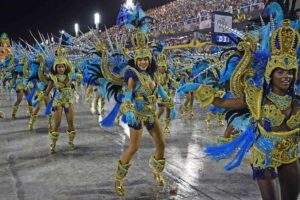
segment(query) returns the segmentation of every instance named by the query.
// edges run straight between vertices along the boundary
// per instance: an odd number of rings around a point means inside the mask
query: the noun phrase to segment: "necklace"
[[[288,95],[282,96],[276,94],[272,92],[270,92],[270,93],[267,97],[271,102],[275,104],[275,106],[281,110],[286,110],[291,106],[292,98],[292,97]]]
[[[66,76],[64,74],[60,74],[58,75],[57,76],[59,81],[61,82],[65,81]]]

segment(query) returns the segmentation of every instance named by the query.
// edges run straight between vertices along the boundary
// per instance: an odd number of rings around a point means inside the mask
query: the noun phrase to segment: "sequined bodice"
[[[285,114],[283,114],[281,110],[277,108],[274,104],[270,104],[268,105],[263,105],[262,108],[262,119],[265,119],[269,121],[272,128],[273,127],[277,127],[283,124],[286,119],[287,118]],[[286,125],[292,130],[300,127],[300,110],[295,114],[291,115],[291,117],[286,121]]]
[[[139,73],[139,82],[137,85],[135,92],[135,99],[138,101],[143,101],[147,104],[152,106],[155,105],[156,101],[156,96],[155,92],[156,90],[156,86],[151,77],[148,75],[144,73]]]
[[[71,82],[66,79],[69,78],[65,75],[52,75],[51,78],[53,80],[55,88],[59,90],[70,89],[71,85]]]

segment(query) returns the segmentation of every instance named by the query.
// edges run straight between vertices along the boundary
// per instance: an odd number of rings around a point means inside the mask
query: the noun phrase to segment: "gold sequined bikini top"
[[[273,127],[277,127],[281,125],[284,121],[286,119],[286,115],[283,114],[275,105],[271,104],[269,105],[263,105],[262,108],[262,118],[268,119],[271,123],[272,128]],[[298,111],[298,112],[290,117],[286,122],[287,126],[292,130],[300,127],[300,111]]]
[[[60,90],[68,88],[70,88],[71,84],[70,86],[71,81],[70,83],[70,77],[69,79],[68,75],[50,75],[51,80],[54,82],[54,86],[58,89]]]

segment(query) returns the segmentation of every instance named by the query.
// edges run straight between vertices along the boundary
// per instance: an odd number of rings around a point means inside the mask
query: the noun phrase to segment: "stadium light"
[[[135,5],[134,4],[134,0],[126,0],[126,1],[124,5],[125,8],[130,9],[134,9]]]
[[[97,30],[98,28],[99,30],[100,18],[100,14],[99,13],[95,13],[94,16],[94,22]]]
[[[80,24],[76,23],[75,22],[74,27],[76,38],[78,36],[79,30],[79,25]]]

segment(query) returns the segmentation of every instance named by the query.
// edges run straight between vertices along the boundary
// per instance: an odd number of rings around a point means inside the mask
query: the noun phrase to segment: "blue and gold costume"
[[[168,69],[167,58],[166,54],[163,53],[159,54],[159,55],[157,59],[157,64],[159,68],[160,68],[164,68],[163,72],[159,69],[157,71],[155,74],[155,81],[160,85],[163,87],[164,91],[166,91],[168,96],[173,99],[174,99],[174,97],[175,91],[178,86],[178,84],[173,78],[171,74]],[[167,108],[166,115],[164,122],[165,122],[164,127],[164,133],[166,134],[170,133],[170,128],[171,118],[174,118],[170,115],[172,114],[168,108]],[[162,98],[158,98],[158,106],[160,107],[169,107],[167,106]],[[160,111],[159,112],[158,116],[159,118],[161,114],[162,115],[164,110]]]
[[[206,148],[206,153],[214,159],[218,160],[227,158],[237,151],[235,158],[225,166],[225,170],[230,170],[240,165],[243,158],[248,151],[251,151],[251,163],[253,170],[253,177],[256,179],[264,178],[267,171],[275,175],[276,169],[282,165],[293,163],[298,159],[297,152],[297,148],[299,140],[300,126],[300,98],[296,96],[293,84],[285,96],[281,96],[272,92],[271,87],[271,76],[275,69],[280,68],[287,71],[292,70],[295,81],[291,84],[297,83],[299,67],[296,51],[299,46],[299,33],[291,27],[289,20],[284,20],[282,26],[273,32],[270,41],[270,53],[265,49],[261,50],[257,50],[256,43],[252,36],[247,36],[238,45],[238,49],[244,52],[230,75],[230,90],[235,98],[244,98],[248,114],[242,116],[244,120],[233,117],[229,125],[238,133],[238,136],[228,143],[218,146],[211,146]],[[196,91],[196,98],[204,108],[213,103],[216,97],[223,97],[225,91],[220,91],[218,87],[202,84]],[[234,119],[243,123],[243,127],[237,127]],[[291,114],[288,116],[283,112],[291,108]]]
[[[138,130],[142,129],[144,125],[148,130],[152,130],[157,122],[157,111],[156,107],[158,102],[157,96],[161,98],[161,103],[163,103],[173,110],[174,108],[174,104],[172,98],[168,96],[162,86],[157,82],[155,82],[155,68],[153,61],[151,52],[147,45],[148,40],[145,34],[140,31],[136,31],[133,37],[134,53],[134,63],[136,63],[138,59],[147,59],[150,61],[150,65],[147,69],[142,71],[137,67],[135,65],[127,67],[124,74],[124,79],[126,86],[130,79],[134,81],[134,86],[132,90],[125,87],[123,90],[124,97],[120,108],[124,121],[132,128]],[[125,177],[130,166],[130,164],[123,165],[119,160],[115,180],[117,195],[123,196],[125,191],[123,184],[123,180]],[[162,174],[165,164],[165,159],[156,160],[153,155],[148,162],[152,170],[156,180],[159,185],[164,185],[164,180]]]
[[[14,58],[14,63],[15,67],[12,74],[14,86],[14,88],[17,94],[20,93],[25,94],[28,98],[29,92],[28,83],[29,73],[28,58],[24,55],[15,55]],[[18,100],[13,107],[12,113],[12,117],[13,119],[16,118],[16,114],[18,110],[19,107]],[[29,114],[31,115],[33,110],[33,108],[29,99],[27,98],[28,105]]]
[[[67,56],[64,48],[59,48],[53,65],[53,72],[55,72],[58,65],[62,65],[65,66],[65,74],[50,73],[50,81],[52,84],[54,90],[51,101],[49,103],[48,108],[50,104],[54,113],[59,107],[63,108],[66,113],[69,112],[69,108],[73,105],[74,97],[74,91],[72,88],[72,66],[71,62],[67,58]],[[49,137],[51,142],[50,145],[50,149],[51,153],[55,153],[56,143],[59,137],[59,133],[49,128]],[[74,142],[75,136],[76,134],[75,130],[66,130],[69,137],[69,145],[71,149],[75,149]]]

